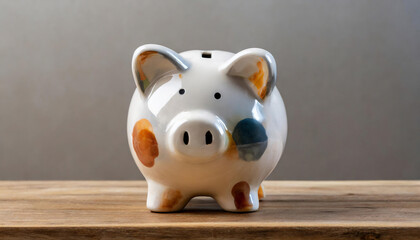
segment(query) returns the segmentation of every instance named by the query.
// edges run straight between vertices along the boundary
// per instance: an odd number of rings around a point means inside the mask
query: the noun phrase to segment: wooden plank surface
[[[222,211],[212,199],[204,197],[193,199],[184,211],[177,213],[151,213],[145,206],[147,187],[145,182],[137,181],[2,181],[0,185],[0,239],[158,239],[162,237],[178,239],[205,239],[214,238],[237,239],[338,239],[420,239],[420,181],[269,181],[264,183],[267,196],[260,204],[260,211],[253,213],[230,213]]]

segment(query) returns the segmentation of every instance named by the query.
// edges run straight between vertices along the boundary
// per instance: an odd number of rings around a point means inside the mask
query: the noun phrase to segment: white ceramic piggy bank
[[[260,184],[275,167],[284,149],[287,132],[287,120],[283,101],[275,85],[276,79],[276,63],[271,54],[263,49],[253,48],[244,50],[236,54],[223,51],[187,51],[179,54],[168,48],[157,45],[143,45],[134,52],[132,63],[132,71],[137,88],[132,98],[129,110],[127,127],[130,150],[138,167],[148,182],[147,206],[151,211],[162,212],[180,211],[195,196],[212,196],[224,210],[236,212],[254,211],[259,209],[259,200],[264,194]]]

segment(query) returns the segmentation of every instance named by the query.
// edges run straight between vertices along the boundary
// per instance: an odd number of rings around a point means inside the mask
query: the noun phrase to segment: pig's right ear
[[[170,49],[163,46],[152,44],[148,44],[139,47],[135,51],[133,55],[132,62],[132,71],[135,83],[140,92],[144,94],[147,88],[155,81],[165,75],[183,71],[187,70],[191,65],[177,53]]]

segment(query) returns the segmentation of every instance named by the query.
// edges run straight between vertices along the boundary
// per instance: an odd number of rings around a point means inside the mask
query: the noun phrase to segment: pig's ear
[[[188,69],[190,65],[186,60],[182,58],[179,54],[172,50],[163,46],[152,44],[149,44],[138,47],[135,51],[133,55],[132,62],[132,71],[135,83],[140,92],[144,94],[148,86],[161,77],[166,75],[184,71]]]
[[[267,51],[262,49],[256,48],[251,48],[242,51],[236,54],[220,67],[220,70],[231,76],[241,77],[245,80],[255,94],[262,100],[271,93],[272,89],[275,87],[276,77],[276,64],[275,60],[271,54]]]

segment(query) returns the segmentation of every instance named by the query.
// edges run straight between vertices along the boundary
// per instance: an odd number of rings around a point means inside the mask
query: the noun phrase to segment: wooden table
[[[242,239],[359,239],[367,240],[382,239],[420,239],[420,181],[269,181],[264,183],[268,196],[261,202],[259,211],[254,213],[233,213],[223,212],[212,199],[203,197],[194,199],[183,212],[166,214],[152,213],[146,209],[145,204],[147,186],[145,182],[139,181],[4,181],[0,183],[0,239],[159,239],[163,237],[179,239],[207,239],[211,238]]]

